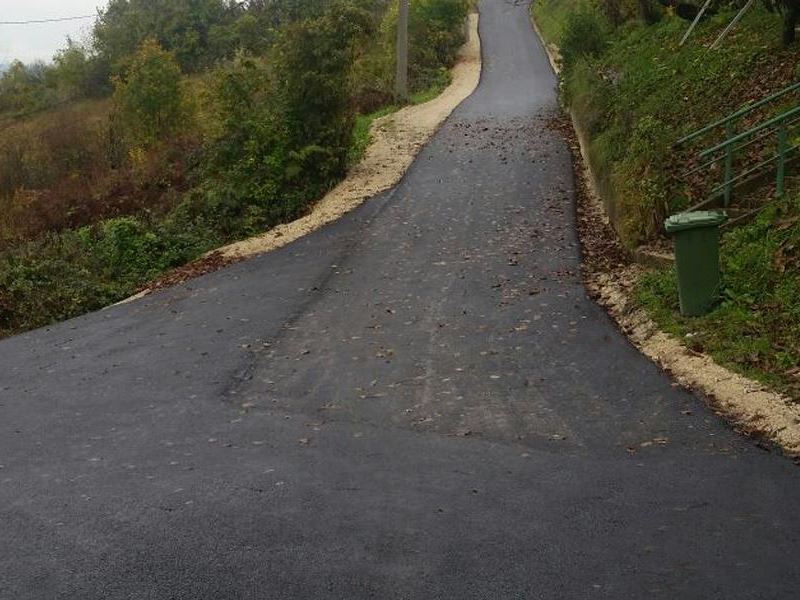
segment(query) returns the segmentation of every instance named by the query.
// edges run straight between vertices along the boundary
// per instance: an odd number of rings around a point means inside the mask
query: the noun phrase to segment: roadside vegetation
[[[663,221],[667,216],[691,206],[700,196],[704,181],[680,182],[675,176],[689,165],[687,154],[672,145],[683,136],[795,82],[800,76],[800,50],[787,34],[785,23],[797,17],[791,3],[764,2],[751,10],[717,51],[706,49],[731,20],[742,3],[716,2],[713,15],[703,20],[686,46],[678,45],[690,23],[659,3],[609,0],[541,0],[533,5],[533,15],[546,41],[559,47],[562,58],[562,98],[588,139],[588,155],[602,195],[623,245],[631,249],[643,244],[664,245]],[[753,220],[727,230],[722,241],[723,297],[718,309],[702,319],[683,319],[678,312],[676,280],[672,269],[650,271],[638,284],[637,298],[663,328],[681,337],[692,350],[707,352],[724,365],[800,397],[800,190],[795,179],[784,199],[764,202],[766,208]],[[768,199],[774,192],[767,186],[755,192]],[[788,101],[797,104],[796,95]]]
[[[369,124],[377,116],[395,109],[393,95],[396,7],[388,0],[275,0],[244,3],[215,0],[113,0],[96,21],[91,41],[84,47],[70,41],[50,65],[13,63],[0,78],[0,336],[48,324],[120,301],[166,271],[193,260],[217,246],[255,234],[298,216],[344,176],[369,143]],[[412,0],[410,82],[415,101],[435,97],[449,82],[449,70],[463,41],[469,0]]]

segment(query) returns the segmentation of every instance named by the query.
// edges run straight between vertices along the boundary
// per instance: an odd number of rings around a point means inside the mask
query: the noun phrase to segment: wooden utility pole
[[[784,22],[784,28],[783,41],[785,45],[793,44],[796,40],[796,27],[798,22],[800,22],[800,0],[783,0]]]
[[[408,32],[409,10],[409,0],[398,0],[399,4],[398,19],[397,44],[397,65],[395,91],[395,95],[397,100],[405,102],[408,98],[408,59],[409,49]]]

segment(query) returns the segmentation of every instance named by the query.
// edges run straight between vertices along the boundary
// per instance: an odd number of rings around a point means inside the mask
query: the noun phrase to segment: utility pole
[[[398,19],[397,44],[397,66],[395,92],[396,99],[400,101],[405,102],[408,98],[408,59],[409,49],[408,32],[409,10],[409,0],[398,0],[399,4]]]

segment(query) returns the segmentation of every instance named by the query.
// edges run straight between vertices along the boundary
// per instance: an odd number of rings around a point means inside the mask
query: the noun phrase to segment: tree
[[[97,57],[90,55],[89,51],[84,47],[75,43],[72,39],[67,38],[67,45],[55,55],[52,66],[49,70],[49,76],[58,92],[59,100],[66,100],[86,96],[101,96],[108,93],[108,73],[106,68]]]
[[[173,54],[164,50],[156,41],[151,39],[144,42],[137,53],[133,56],[123,76],[114,78],[114,117],[122,128],[125,138],[135,144],[148,145],[177,131],[186,117],[184,100],[181,85],[181,70]]]
[[[783,29],[783,44],[790,45],[796,41],[796,30],[797,26],[800,21],[800,0],[782,0],[778,5],[779,10],[783,13],[784,22]]]
[[[216,26],[227,26],[233,23],[243,10],[241,3],[230,0],[111,0],[105,10],[101,12],[94,26],[94,48],[99,55],[106,59],[113,69],[118,70],[127,56],[133,54],[146,39],[154,39],[164,48],[173,52],[183,70],[193,72],[203,68],[215,60],[212,30]]]
[[[783,17],[783,25],[782,36],[783,42],[786,46],[793,44],[796,40],[796,30],[797,26],[800,22],[800,0],[763,0],[768,10],[780,13]]]
[[[26,65],[20,61],[13,61],[0,78],[0,112],[8,111],[21,112],[39,109],[46,101],[41,92],[44,88],[46,72],[46,66],[41,63]]]
[[[350,140],[352,113],[350,105],[349,72],[357,50],[359,40],[363,40],[372,25],[372,20],[367,13],[347,2],[341,2],[320,17],[297,22],[286,26],[275,49],[274,59],[280,97],[286,113],[292,139],[300,146],[313,145],[330,147],[343,158]]]
[[[409,29],[408,25],[409,15],[409,0],[399,0],[397,39],[396,66],[395,96],[398,101],[405,102],[408,98],[408,62],[409,54],[408,41]]]

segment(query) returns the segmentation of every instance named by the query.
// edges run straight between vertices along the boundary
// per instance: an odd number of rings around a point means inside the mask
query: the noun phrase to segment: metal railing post
[[[733,143],[726,147],[725,155],[724,176],[725,189],[724,187],[724,202],[725,208],[728,208],[732,199],[733,191],[733,171],[734,149]],[[734,128],[733,123],[730,119],[726,124],[726,136],[729,141],[734,135]]]
[[[780,124],[778,131],[778,156],[777,179],[776,192],[779,197],[783,196],[785,191],[786,158],[787,140],[787,126],[785,121]]]

